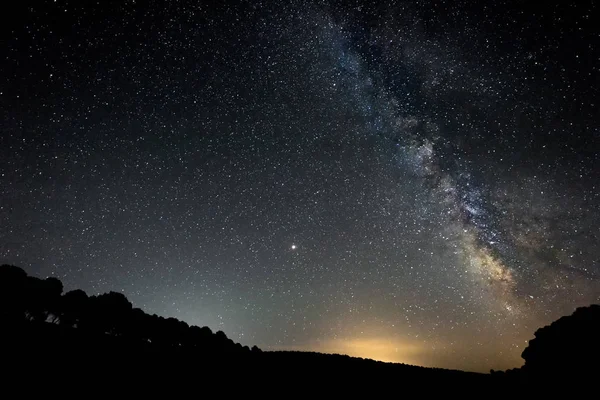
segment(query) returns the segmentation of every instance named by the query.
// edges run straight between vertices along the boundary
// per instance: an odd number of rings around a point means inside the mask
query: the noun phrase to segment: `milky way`
[[[600,301],[599,193],[598,32],[592,25],[593,2],[537,8],[508,0],[491,8],[480,2],[462,2],[449,7],[432,2],[408,3],[296,2],[210,6],[191,1],[171,2],[168,7],[125,2],[92,6],[56,1],[22,6],[5,24],[0,71],[1,152],[0,169],[0,262],[22,266],[32,275],[60,277],[68,289],[81,288],[89,292],[122,291],[143,310],[226,331],[234,340],[268,349],[289,349],[337,352],[395,362],[483,371],[520,366],[522,350],[537,328],[581,306]]]

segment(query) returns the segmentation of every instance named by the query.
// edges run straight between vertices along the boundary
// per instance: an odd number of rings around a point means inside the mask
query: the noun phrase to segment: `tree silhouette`
[[[5,264],[0,266],[0,317],[5,322],[16,322],[22,320],[26,309],[27,293],[25,289],[28,278],[27,274],[23,269],[11,265]]]
[[[88,295],[82,290],[79,289],[70,291],[64,294],[61,298],[59,310],[60,310],[59,315],[60,323],[69,327],[78,327],[87,311],[88,303]]]
[[[84,323],[83,327],[104,333],[114,335],[123,335],[127,331],[126,326],[132,310],[132,305],[123,294],[110,291],[112,292],[90,297],[88,301],[89,306],[88,311],[85,315]]]
[[[36,330],[50,336],[50,331],[41,327],[55,325],[62,330],[52,332],[61,334],[67,346],[74,340],[83,343],[90,340],[95,340],[130,349],[150,349],[154,352],[179,354],[210,353],[242,353],[249,348],[235,343],[221,331],[215,334],[207,327],[190,326],[185,322],[172,317],[166,318],[155,315],[150,315],[132,305],[125,295],[113,291],[95,296],[88,296],[83,290],[74,290],[63,294],[63,284],[59,279],[52,277],[44,279],[28,276],[23,269],[10,265],[1,265],[0,270],[0,318],[8,328],[13,330],[17,338],[24,329],[30,333]],[[53,337],[59,342],[61,337]]]
[[[51,322],[55,323],[59,322],[61,301],[61,295],[63,291],[63,285],[61,281],[54,277],[48,277],[43,282],[43,291],[42,299],[40,299],[40,303],[41,307],[44,311],[46,319],[51,318]]]
[[[580,377],[596,375],[599,368],[597,364],[600,357],[600,305],[592,305],[588,307],[577,308],[572,315],[563,317],[549,325],[539,329],[535,333],[535,338],[529,341],[529,346],[522,352],[522,358],[526,361],[523,370],[530,375],[540,377],[558,376],[565,377]]]
[[[252,353],[260,353],[263,351],[255,345],[251,348]]]

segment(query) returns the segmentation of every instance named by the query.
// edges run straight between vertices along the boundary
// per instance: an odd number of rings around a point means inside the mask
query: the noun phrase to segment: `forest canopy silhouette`
[[[261,352],[255,345],[251,349],[229,339],[222,330],[214,333],[207,327],[190,326],[185,322],[171,317],[167,318],[148,314],[138,308],[134,308],[125,295],[113,291],[95,296],[89,296],[82,290],[75,290],[63,293],[63,284],[59,279],[52,277],[42,279],[30,276],[21,268],[10,265],[1,265],[0,270],[0,315],[5,324],[17,329],[25,324],[54,324],[66,329],[75,329],[83,335],[105,335],[129,340],[127,344],[145,348],[162,349],[226,353]]]
[[[336,374],[363,379],[377,379],[402,377],[413,384],[432,379],[458,388],[462,385],[499,385],[506,390],[517,385],[539,382],[552,376],[566,377],[570,381],[599,373],[597,361],[600,356],[600,305],[594,305],[577,309],[572,315],[561,318],[550,325],[539,329],[522,354],[525,363],[523,367],[504,372],[492,370],[490,375],[380,362],[346,356],[303,352],[264,352],[256,346],[250,348],[230,339],[221,331],[214,332],[208,327],[191,326],[177,319],[148,314],[133,305],[122,293],[112,292],[90,296],[80,289],[63,293],[63,283],[54,277],[43,279],[30,276],[21,268],[10,265],[0,265],[0,319],[4,325],[1,334],[4,356],[27,367],[30,372],[47,373],[59,361],[69,365],[71,373],[76,373],[76,366],[89,364],[92,359],[96,365],[111,365],[111,373],[161,371],[162,376],[169,372],[185,370],[187,374],[202,369],[237,371],[239,373],[258,372],[280,377],[281,383],[299,373],[310,374],[315,382],[324,382],[325,377]]]

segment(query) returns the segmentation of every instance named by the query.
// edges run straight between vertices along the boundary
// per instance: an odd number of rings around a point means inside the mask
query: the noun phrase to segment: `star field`
[[[225,2],[221,5],[192,1],[155,2],[131,1],[91,4],[58,0],[20,3],[14,15],[3,16],[0,68],[0,263],[19,265],[35,276],[58,276],[68,289],[80,288],[92,293],[120,291],[146,311],[225,331],[233,340],[263,348],[333,352],[420,365],[481,371],[519,367],[521,352],[537,328],[600,299],[599,96],[600,32],[594,24],[595,2],[553,3],[540,7],[507,0],[489,6],[481,2],[391,1],[374,6],[367,2]]]

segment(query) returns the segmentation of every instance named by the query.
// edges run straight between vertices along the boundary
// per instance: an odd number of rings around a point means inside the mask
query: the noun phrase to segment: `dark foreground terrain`
[[[112,335],[82,332],[78,329],[42,322],[27,322],[4,328],[2,335],[3,365],[9,367],[4,373],[6,383],[37,390],[53,386],[61,392],[84,393],[133,391],[140,394],[161,390],[175,390],[193,394],[199,390],[204,393],[219,393],[226,396],[243,393],[283,396],[307,393],[337,395],[358,395],[370,397],[375,394],[395,396],[419,394],[427,397],[456,394],[468,397],[478,397],[477,393],[487,393],[486,398],[513,393],[525,393],[530,387],[519,372],[483,374],[388,363],[346,356],[304,352],[237,351],[222,349],[181,349],[150,344]],[[28,386],[30,382],[37,382],[33,387]]]
[[[406,395],[480,397],[534,397],[589,391],[597,395],[596,381],[600,371],[600,305],[578,308],[574,313],[538,330],[523,353],[525,365],[519,369],[482,374],[388,363],[346,356],[303,352],[269,352],[235,343],[221,331],[214,333],[207,327],[190,326],[183,321],[148,314],[132,305],[123,294],[112,292],[92,297],[80,290],[63,293],[62,283],[56,278],[41,279],[29,276],[19,267],[4,265],[0,267],[0,388],[12,396],[51,393],[62,396],[93,397],[107,391],[112,397],[130,393],[157,396],[159,392],[183,392],[193,396],[216,394],[227,397],[237,394],[288,397],[334,395],[367,396],[382,395],[398,397]]]
[[[24,377],[38,381],[69,382],[70,387],[110,386],[121,387],[135,385],[144,381],[144,386],[150,383],[157,388],[164,385],[175,385],[182,388],[199,385],[214,389],[216,385],[226,392],[238,390],[237,384],[267,385],[264,389],[284,388],[298,390],[313,388],[329,388],[344,392],[355,390],[422,390],[426,393],[439,391],[441,386],[446,390],[454,390],[462,388],[487,387],[493,384],[494,377],[490,375],[386,363],[346,356],[304,352],[230,351],[203,349],[195,350],[159,347],[148,344],[142,345],[134,340],[102,334],[83,334],[76,329],[47,323],[34,323],[29,322],[2,330],[4,365],[10,364],[11,375]]]

